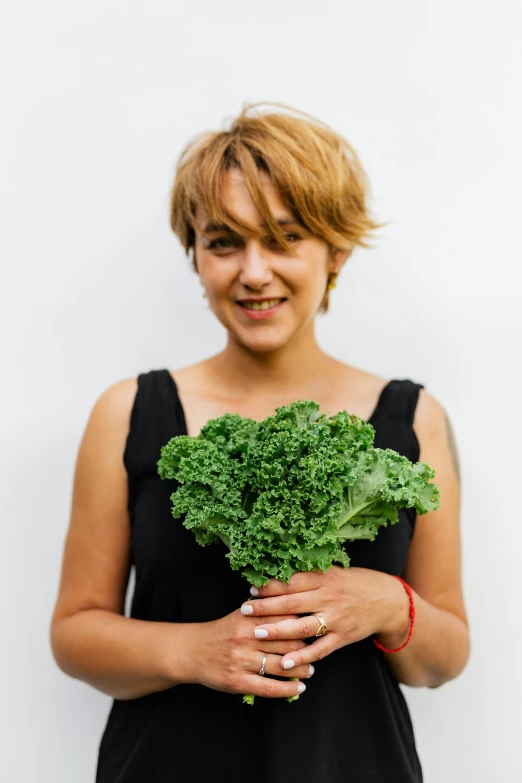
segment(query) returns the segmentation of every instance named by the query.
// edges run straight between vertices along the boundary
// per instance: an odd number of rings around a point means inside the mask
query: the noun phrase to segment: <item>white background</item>
[[[1,3],[0,64],[2,96],[0,200],[2,272],[1,495],[2,643],[2,778],[12,783],[89,783],[93,781],[98,745],[111,699],[63,674],[53,662],[48,637],[70,507],[74,461],[93,401],[113,382],[152,369],[182,367],[218,350],[224,344],[224,331],[206,309],[197,280],[168,224],[168,198],[176,157],[187,140],[202,130],[219,128],[248,101],[281,101],[318,116],[347,137],[358,151],[372,181],[374,214],[389,223],[374,251],[357,251],[340,278],[330,313],[319,323],[320,344],[342,360],[386,377],[408,377],[421,383],[444,404],[456,431],[462,461],[464,576],[473,645],[471,661],[461,677],[437,690],[406,689],[427,783],[513,783],[522,779],[521,719],[522,614],[520,610],[522,532],[519,495],[520,435],[520,217],[521,147],[520,94],[522,7],[518,0],[489,3],[467,0],[351,2],[203,2],[90,0],[86,2],[20,0]]]

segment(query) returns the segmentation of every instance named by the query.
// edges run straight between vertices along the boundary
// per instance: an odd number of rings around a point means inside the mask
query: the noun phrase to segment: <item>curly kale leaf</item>
[[[207,422],[198,437],[177,436],[161,449],[158,471],[161,478],[174,478],[181,484],[172,495],[172,514],[195,533],[196,539],[202,546],[222,540],[230,550],[227,556],[233,569],[240,570],[251,583],[259,587],[274,576],[286,583],[296,571],[327,570],[334,562],[347,567],[350,559],[341,544],[363,538],[373,541],[381,526],[397,522],[400,507],[414,507],[419,515],[439,507],[439,489],[429,481],[436,474],[426,463],[413,463],[393,450],[373,448],[375,430],[371,425],[345,411],[330,417],[320,412],[320,406],[314,401],[302,400],[279,408],[261,423],[232,413]]]
[[[373,448],[358,455],[345,486],[341,511],[339,518],[337,536],[344,541],[352,541],[363,538],[373,541],[381,526],[397,522],[399,508],[414,507],[418,514],[424,514],[439,507],[440,495],[438,487],[428,482],[435,476],[434,471],[425,463],[412,464],[407,458],[390,449]]]
[[[235,528],[245,514],[242,504],[246,494],[246,471],[244,459],[255,422],[236,415],[227,414],[219,419],[209,421],[196,438],[183,435],[172,438],[161,450],[161,457],[157,464],[159,476],[163,479],[174,479],[181,485],[171,496],[173,517],[179,518],[185,515],[184,526],[194,531],[198,544],[205,545],[222,540],[229,547],[230,530]]]

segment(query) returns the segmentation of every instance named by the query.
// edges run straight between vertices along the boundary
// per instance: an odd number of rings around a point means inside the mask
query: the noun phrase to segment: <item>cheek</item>
[[[206,262],[203,258],[199,266],[199,275],[202,284],[207,291],[209,298],[217,299],[222,298],[227,295],[233,283],[235,273],[231,265],[224,262],[220,264]]]
[[[327,274],[327,270],[322,268],[322,264],[311,264],[298,275],[295,279],[295,291],[310,301],[322,298],[326,287]]]
[[[303,291],[306,289],[313,298],[316,292],[326,285],[326,280],[328,275],[329,261],[327,253],[312,240],[309,247],[304,247],[295,266],[289,270],[294,280],[296,287]]]

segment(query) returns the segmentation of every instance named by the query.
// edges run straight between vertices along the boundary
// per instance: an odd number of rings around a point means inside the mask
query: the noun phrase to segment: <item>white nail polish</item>
[[[309,676],[311,676],[313,675],[315,671],[314,666],[310,664],[309,667]]]
[[[284,662],[283,667],[286,670],[294,667],[295,666],[295,662],[293,660],[289,659]]]
[[[259,590],[257,587],[253,586],[251,586],[250,591],[251,595],[256,596],[259,594]]]
[[[259,639],[263,639],[267,637],[268,636],[268,632],[266,629],[256,628],[254,633],[255,637]]]
[[[300,683],[297,687],[297,691],[299,694],[304,692],[306,690],[306,686],[304,683]]]
[[[244,615],[249,615],[253,614],[253,608],[250,604],[245,604],[241,606],[241,613]]]

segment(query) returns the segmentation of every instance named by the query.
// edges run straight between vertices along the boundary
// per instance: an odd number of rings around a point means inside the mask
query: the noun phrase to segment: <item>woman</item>
[[[365,176],[354,150],[335,132],[309,116],[254,111],[256,104],[246,107],[228,130],[204,135],[187,146],[179,161],[171,201],[171,226],[192,259],[212,311],[228,332],[227,345],[221,353],[184,369],[151,371],[110,386],[95,403],[79,451],[61,584],[51,629],[53,655],[62,669],[114,698],[99,750],[97,783],[220,781],[417,783],[423,779],[408,710],[398,683],[435,688],[462,672],[470,650],[460,571],[458,458],[450,425],[441,404],[420,385],[409,380],[387,380],[334,359],[320,348],[314,334],[316,313],[325,310],[337,276],[355,246],[363,244],[376,225],[367,213]],[[352,568],[333,567],[326,573],[296,573],[287,586],[273,579],[249,601],[245,579],[230,569],[222,546],[202,548],[169,510],[175,481],[162,481],[156,472],[161,446],[177,434],[197,435],[206,420],[232,411],[258,420],[296,399],[316,399],[324,411],[347,410],[374,424],[376,446],[395,449],[413,461],[422,460],[435,469],[442,507],[417,519],[413,509],[401,509],[399,523],[382,529],[375,541],[348,544]],[[123,615],[130,565],[135,565],[136,583],[130,618]],[[259,696],[252,708],[241,700],[245,692]],[[286,697],[299,693],[301,698],[288,705]],[[411,606],[416,612],[412,634]]]

